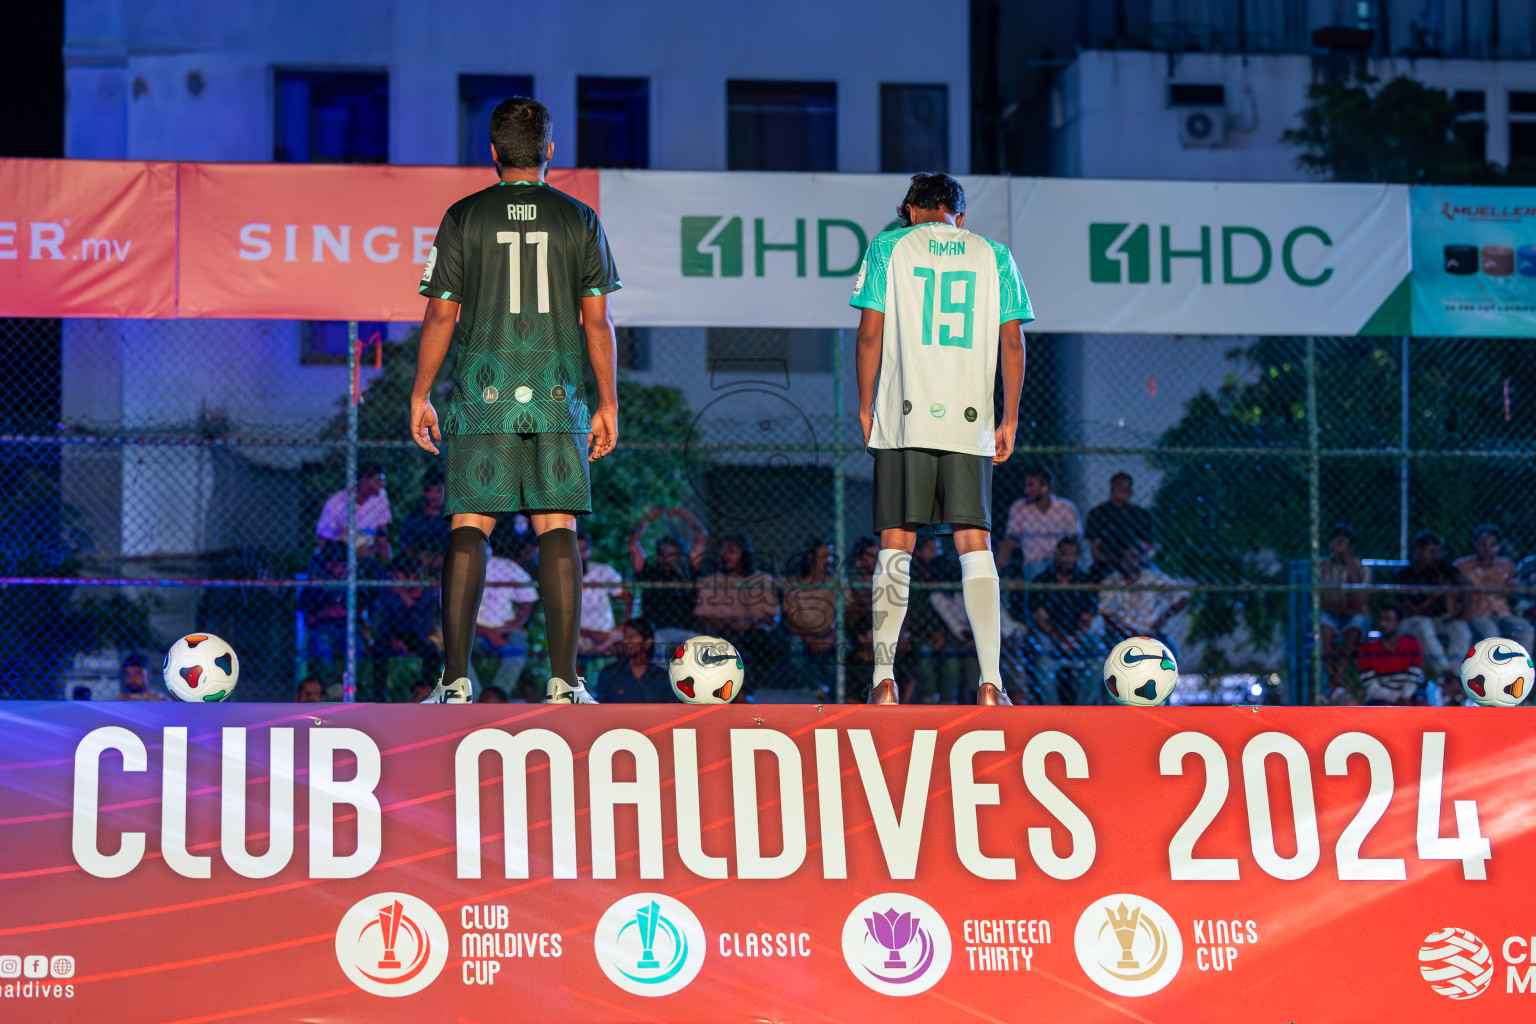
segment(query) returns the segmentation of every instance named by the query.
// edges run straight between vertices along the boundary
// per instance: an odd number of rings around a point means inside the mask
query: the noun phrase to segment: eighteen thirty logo
[[[598,922],[594,938],[596,957],[604,972],[615,985],[630,993],[643,996],[662,996],[677,992],[692,982],[701,969],[706,955],[706,942],[703,928],[693,913],[679,901],[663,894],[641,893],[622,899],[609,907]]]
[[[444,967],[448,953],[448,932],[439,914],[426,902],[409,894],[385,892],[361,900],[346,912],[338,928],[335,941],[337,958],[346,976],[362,990],[378,996],[399,997],[419,992],[433,982]]]
[[[878,993],[899,996],[915,995],[929,989],[943,977],[949,965],[952,951],[950,934],[941,916],[924,901],[903,893],[885,893],[870,898],[858,905],[846,920],[842,936],[842,949],[849,968],[862,983]]]
[[[1490,985],[1494,971],[1490,950],[1478,936],[1464,929],[1446,928],[1428,934],[1418,954],[1421,975],[1437,993],[1455,1000],[1470,999],[1482,994]]]
[[[1131,894],[1115,894],[1098,899],[1086,909],[1080,918],[1074,934],[1075,949],[1081,966],[1090,979],[1109,992],[1125,996],[1143,996],[1157,991],[1169,984],[1180,968],[1183,953],[1182,938],[1175,922],[1165,910],[1151,900]]]
[[[1193,228],[1181,226],[1177,248],[1171,225],[1159,225],[1159,246],[1153,247],[1151,225],[1122,222],[1089,223],[1089,272],[1092,283],[1115,284],[1151,284],[1155,257],[1159,265],[1161,283],[1169,284],[1173,279],[1175,261],[1184,261],[1180,267],[1197,266],[1203,283],[1212,284],[1215,254],[1211,226],[1199,226],[1197,239],[1193,237]],[[1277,246],[1263,230],[1248,226],[1221,226],[1220,235],[1221,283],[1236,285],[1256,284],[1266,279],[1273,268],[1277,249],[1282,270],[1292,283],[1306,288],[1321,285],[1333,275],[1330,266],[1306,273],[1296,265],[1299,247],[1306,268],[1311,271],[1321,259],[1321,250],[1332,246],[1331,236],[1319,226],[1300,226],[1290,231]]]
[[[680,223],[681,274],[686,277],[740,278],[746,275],[747,254],[750,248],[754,277],[766,277],[770,258],[786,273],[792,260],[796,277],[808,277],[812,244],[815,249],[815,276],[823,278],[852,277],[858,273],[869,241],[864,228],[849,219],[820,218],[810,222],[805,218],[770,223],[764,218],[753,218],[749,240],[746,226],[741,216],[682,216]]]

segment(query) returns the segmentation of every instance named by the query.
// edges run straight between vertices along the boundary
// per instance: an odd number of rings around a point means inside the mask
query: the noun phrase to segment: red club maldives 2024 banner
[[[218,707],[21,703],[0,716],[0,1019],[10,1022],[418,1021],[976,1022],[1516,1021],[1535,1011],[1536,740],[1526,713],[1466,709],[1016,709],[815,707],[222,705]]]

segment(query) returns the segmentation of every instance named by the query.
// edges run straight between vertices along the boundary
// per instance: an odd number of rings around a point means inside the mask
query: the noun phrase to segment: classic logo
[[[698,974],[706,957],[706,941],[703,929],[695,915],[681,902],[665,894],[639,893],[622,899],[610,906],[597,923],[594,939],[595,953],[600,966],[611,981],[626,992],[643,996],[664,996],[684,989]]]
[[[421,991],[433,982],[445,966],[449,949],[447,930],[438,912],[421,899],[404,893],[385,892],[363,899],[351,907],[342,918],[335,937],[336,958],[348,978],[362,990],[378,996],[401,997]]]
[[[904,893],[885,893],[867,899],[858,905],[846,920],[842,935],[842,950],[850,971],[866,986],[882,994],[898,996],[916,995],[929,989],[943,977],[950,963],[952,948],[950,933],[939,913],[922,900]]]
[[[1171,982],[1181,966],[1183,951],[1182,937],[1173,919],[1162,907],[1150,900],[1133,894],[1113,894],[1097,900],[1084,911],[1075,929],[1074,942],[1079,962],[1088,977],[1105,990],[1123,996],[1143,996],[1158,991]]]
[[[1150,223],[1096,222],[1089,224],[1089,281],[1101,284],[1151,284],[1154,254],[1160,266],[1160,282],[1172,283],[1176,261],[1185,261],[1181,266],[1197,265],[1201,283],[1212,284],[1215,253],[1211,225],[1179,225],[1177,243],[1173,225],[1158,225],[1158,245],[1154,247]],[[1266,280],[1274,266],[1276,249],[1285,275],[1293,284],[1313,288],[1331,279],[1332,267],[1315,269],[1333,243],[1328,233],[1318,226],[1302,225],[1288,232],[1277,246],[1263,230],[1251,226],[1225,225],[1220,227],[1221,284],[1250,285]],[[1306,272],[1297,266],[1297,250],[1302,239],[1310,239],[1301,257]]]
[[[1490,985],[1494,971],[1490,950],[1479,937],[1467,930],[1456,928],[1444,928],[1428,934],[1418,952],[1420,975],[1429,983],[1435,992],[1454,1000],[1470,999],[1482,994]]]

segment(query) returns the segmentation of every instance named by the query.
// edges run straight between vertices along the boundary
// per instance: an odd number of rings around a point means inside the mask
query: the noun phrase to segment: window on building
[[[769,379],[780,373],[831,373],[834,349],[838,343],[837,332],[822,329],[711,328],[706,331],[706,361],[712,370],[733,366],[751,369],[760,374],[767,374]]]
[[[584,77],[577,79],[577,163],[583,167],[622,168],[644,168],[649,166],[649,80],[644,78]]]
[[[1536,161],[1536,92],[1510,92],[1509,97],[1509,136],[1510,164],[1514,165],[1518,160]]]
[[[299,321],[299,334],[301,363],[307,365],[344,364],[348,363],[348,321]],[[364,352],[368,351],[367,346],[377,341],[387,341],[389,337],[389,323],[359,321],[357,339],[365,345]],[[372,358],[371,353],[364,358]]]
[[[476,75],[460,74],[459,79],[459,164],[467,166],[487,166],[493,162],[488,134],[490,116],[496,106],[504,100],[513,96],[533,96],[533,78],[526,75]]]
[[[735,170],[801,171],[835,171],[837,163],[836,84],[831,82],[801,82],[732,80],[727,83],[728,133],[728,169]]]
[[[1460,112],[1453,126],[1453,133],[1466,147],[1474,161],[1482,162],[1486,160],[1486,141],[1487,125],[1485,115],[1485,93],[1479,90],[1453,92],[1452,100]]]
[[[947,171],[949,127],[947,85],[933,85],[881,84],[881,171],[889,173],[911,173],[921,171]]]
[[[346,163],[386,163],[388,159],[388,75],[383,73],[276,70],[275,75],[274,160],[281,162]]]

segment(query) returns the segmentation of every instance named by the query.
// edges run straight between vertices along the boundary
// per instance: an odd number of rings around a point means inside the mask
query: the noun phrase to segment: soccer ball
[[[1165,704],[1178,679],[1178,669],[1172,653],[1161,641],[1147,637],[1133,637],[1116,644],[1105,661],[1103,672],[1105,684],[1112,698],[1121,705],[1151,706]]]
[[[669,666],[669,676],[673,691],[681,702],[693,704],[723,704],[732,702],[741,692],[744,682],[744,667],[739,653],[727,640],[712,636],[695,636],[679,645],[673,653]]]
[[[167,689],[177,699],[188,702],[223,702],[231,697],[239,676],[238,656],[226,641],[210,634],[191,634],[175,642],[166,654],[163,667],[163,677]]]
[[[1477,642],[1468,653],[1460,671],[1463,688],[1471,700],[1482,706],[1515,706],[1520,704],[1531,689],[1533,673],[1533,663],[1530,654],[1519,644],[1505,638],[1489,638]]]

